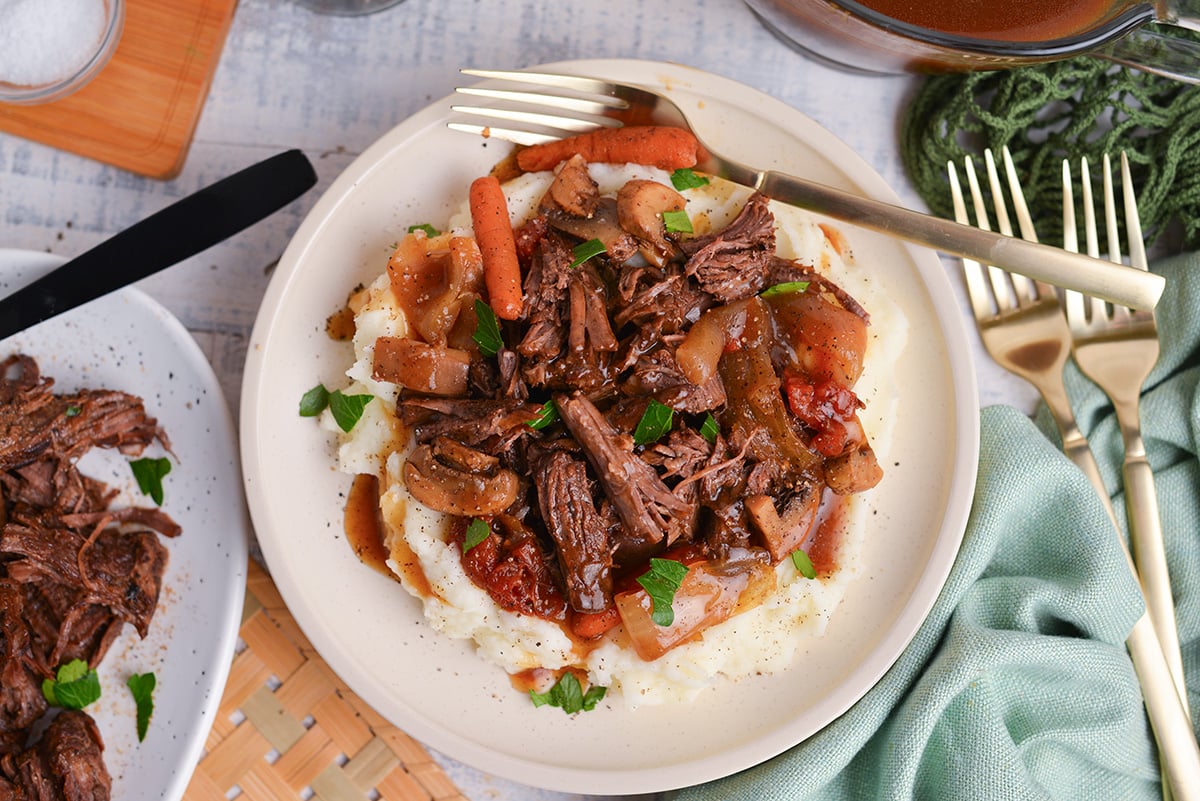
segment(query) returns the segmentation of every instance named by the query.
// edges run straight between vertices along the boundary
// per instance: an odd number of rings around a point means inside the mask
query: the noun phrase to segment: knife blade
[[[304,193],[316,183],[317,177],[310,160],[300,151],[293,148],[245,168],[174,203],[122,231],[56,269],[0,300],[0,340],[31,326],[142,279],[201,252],[265,218]]]

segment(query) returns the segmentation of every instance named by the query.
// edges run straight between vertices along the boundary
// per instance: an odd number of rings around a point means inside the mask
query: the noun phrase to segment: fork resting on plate
[[[798,177],[753,167],[721,156],[701,141],[701,157],[695,169],[751,187],[772,199],[951,254],[996,264],[1032,277],[1135,308],[1153,308],[1164,288],[1161,276],[928,215]],[[452,110],[490,120],[503,120],[519,127],[451,122],[448,127],[527,145],[546,142],[599,127],[646,124],[667,125],[695,132],[683,111],[667,96],[647,88],[586,77],[551,73],[464,69],[466,75],[541,86],[544,91],[518,91],[481,87],[462,87],[457,92],[491,101],[491,105],[454,105]],[[530,106],[550,110],[546,112],[529,111]]]

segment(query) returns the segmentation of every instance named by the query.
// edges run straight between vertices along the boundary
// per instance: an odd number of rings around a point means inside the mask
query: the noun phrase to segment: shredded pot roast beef
[[[169,449],[167,438],[136,397],[112,390],[89,390],[61,395],[52,393],[53,380],[42,376],[34,359],[16,354],[0,363],[0,612],[0,800],[59,799],[96,801],[109,798],[110,779],[102,759],[103,742],[93,720],[84,712],[68,711],[57,714],[36,745],[26,747],[33,726],[48,710],[40,685],[65,663],[78,658],[95,668],[127,622],[145,637],[158,600],[168,557],[159,537],[179,535],[179,526],[158,508],[108,508],[116,492],[79,472],[75,461],[93,447],[112,448],[136,456],[156,438]]]
[[[377,347],[375,376],[401,385],[398,415],[416,438],[403,474],[409,491],[422,503],[460,518],[452,530],[461,542],[473,517],[489,522],[490,534],[463,556],[468,574],[505,608],[557,620],[587,637],[607,629],[577,622],[613,612],[653,557],[672,557],[742,594],[770,567],[811,542],[822,515],[842,496],[872,487],[882,475],[856,414],[862,405],[854,392],[866,343],[867,314],[850,296],[810,266],[775,256],[775,220],[764,195],[752,194],[738,217],[722,230],[685,238],[665,230],[661,211],[683,209],[684,199],[665,184],[631,180],[614,199],[598,197],[585,169],[572,160],[563,165],[535,216],[516,231],[525,303],[520,319],[499,323],[503,341],[493,357],[467,336],[478,324],[472,307],[486,290],[458,244],[447,248],[413,233],[389,266],[393,290],[409,318],[429,321],[432,304],[458,312],[444,315],[440,330],[414,325],[411,338],[423,348],[453,350],[452,362],[465,364],[461,383],[427,381],[438,368],[398,366]],[[651,441],[634,436],[645,416],[664,412],[669,409],[670,425]],[[573,248],[594,238],[605,245],[605,253],[577,264]],[[405,288],[418,283],[431,289],[418,298]]]

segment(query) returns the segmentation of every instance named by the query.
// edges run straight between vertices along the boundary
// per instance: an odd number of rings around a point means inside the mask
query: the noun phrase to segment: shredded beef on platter
[[[54,678],[59,667],[75,659],[96,667],[127,623],[145,637],[155,612],[169,558],[160,538],[178,536],[180,527],[159,508],[113,507],[116,491],[82,473],[76,462],[93,448],[112,449],[133,459],[155,440],[169,450],[169,440],[138,397],[114,390],[95,389],[55,394],[53,379],[42,375],[34,359],[17,353],[0,362],[0,606],[0,799],[28,800],[104,801],[110,797],[111,780],[103,759],[104,742],[97,725],[86,711],[50,709],[42,690],[43,680]],[[34,739],[43,718],[50,721]]]

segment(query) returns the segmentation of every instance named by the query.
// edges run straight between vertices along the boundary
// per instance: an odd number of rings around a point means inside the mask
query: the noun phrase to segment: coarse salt
[[[0,81],[22,86],[35,86],[52,83],[68,78],[82,68],[94,56],[105,29],[106,19],[105,0],[0,0]]]

